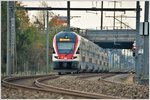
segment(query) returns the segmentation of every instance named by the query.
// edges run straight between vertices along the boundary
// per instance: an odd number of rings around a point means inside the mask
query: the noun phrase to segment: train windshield
[[[56,43],[58,44],[58,52],[62,54],[69,54],[73,53],[74,49],[74,44],[76,43],[72,42],[60,42]]]

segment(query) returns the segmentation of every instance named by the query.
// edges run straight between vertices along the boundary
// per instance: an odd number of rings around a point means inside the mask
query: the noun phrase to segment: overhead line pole
[[[101,12],[101,31],[103,28],[103,10]],[[103,5],[103,1],[101,1],[101,9],[103,9]]]
[[[9,18],[9,2],[7,2],[7,63],[6,70],[6,74],[9,75],[11,74],[10,59],[10,35],[9,26],[10,28],[9,23],[10,25]]]
[[[16,42],[15,39],[16,34],[15,29],[15,2],[13,1],[8,1],[7,4],[7,62],[6,71],[7,75],[10,75],[14,73],[15,71],[15,45],[16,47],[15,42]]]
[[[67,27],[69,30],[70,26],[70,1],[67,1]]]
[[[143,66],[144,64],[143,69],[144,73],[143,77],[143,81],[145,82],[149,82],[149,34],[145,36],[144,37],[144,62]],[[144,18],[144,22],[149,22],[149,1],[145,1],[145,7]]]
[[[114,10],[114,16],[113,25],[114,23],[113,28],[114,30],[115,28],[115,14],[116,14]],[[116,8],[116,1],[114,1],[114,9]]]
[[[136,10],[136,46],[139,48],[141,44],[139,41],[140,40],[139,31],[140,17],[140,11],[138,10],[140,7],[140,3],[138,0],[136,3],[137,12]],[[140,76],[140,68],[141,70],[140,65],[141,65],[140,62],[140,55],[138,55],[138,49],[136,49],[135,52],[135,67],[136,77],[135,75],[136,80],[139,80]]]
[[[49,27],[48,21],[49,23],[49,13],[47,9],[46,16],[47,16],[46,19],[46,74],[48,74],[48,69],[49,65],[48,61],[49,63],[49,56],[48,58],[49,52],[49,29],[48,25]]]

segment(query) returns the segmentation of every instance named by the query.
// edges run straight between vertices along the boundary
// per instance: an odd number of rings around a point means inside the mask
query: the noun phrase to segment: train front
[[[79,58],[79,54],[77,52],[79,45],[79,36],[75,33],[73,32],[64,31],[60,32],[54,36],[53,42],[53,46],[55,53],[54,53],[52,58],[53,62],[53,67],[54,71],[58,72],[59,74],[64,73],[76,72],[80,69],[78,69]]]

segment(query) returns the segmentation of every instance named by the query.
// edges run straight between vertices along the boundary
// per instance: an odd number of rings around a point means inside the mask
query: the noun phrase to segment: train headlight
[[[67,59],[67,57],[64,57],[64,59]]]

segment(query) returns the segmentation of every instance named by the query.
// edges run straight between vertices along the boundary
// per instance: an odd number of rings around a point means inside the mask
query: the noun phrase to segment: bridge
[[[105,48],[112,48],[116,49],[114,48],[121,49],[132,49],[132,45],[135,40],[136,36],[136,32],[135,30],[127,29],[117,29],[115,30],[87,30],[85,33],[86,37],[90,40],[99,45],[100,47]]]

